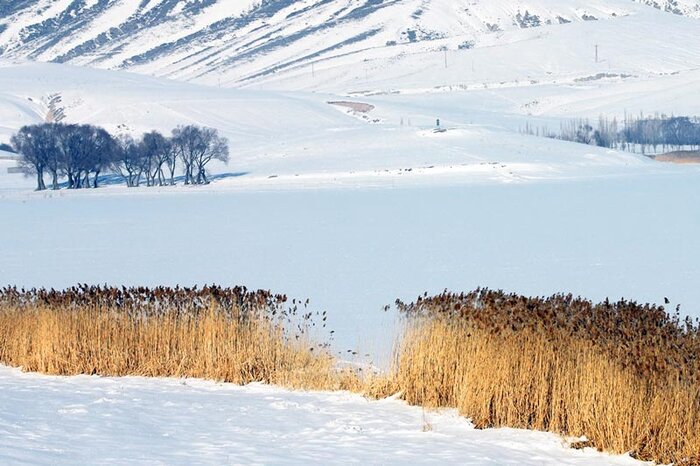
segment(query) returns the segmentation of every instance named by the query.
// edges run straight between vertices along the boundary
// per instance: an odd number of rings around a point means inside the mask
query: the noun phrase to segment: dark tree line
[[[700,146],[700,119],[685,117],[656,117],[654,118],[647,118],[631,119],[626,123],[621,135],[622,143],[642,146],[642,153],[650,146],[655,153],[660,146],[662,151],[688,149],[697,151]],[[634,151],[634,146],[630,149]]]
[[[562,123],[559,134],[553,133],[546,128],[533,128],[528,124],[521,132],[533,135],[539,135],[578,143],[634,152],[648,153],[667,152],[673,150],[700,150],[700,119],[688,117],[670,117],[663,115],[657,115],[653,117],[632,117],[628,116],[621,122],[614,118],[610,119],[601,116],[596,124],[584,119],[573,119]]]
[[[209,184],[206,172],[207,165],[214,159],[227,163],[229,158],[228,140],[218,135],[218,130],[191,125],[175,128],[169,138],[154,130],[137,139],[123,135],[115,138],[104,129],[91,125],[79,125],[55,123],[47,123],[22,127],[12,138],[12,146],[20,156],[20,163],[26,173],[36,175],[37,190],[48,189],[44,178],[49,176],[51,189],[59,189],[61,179],[65,179],[69,189],[98,188],[100,174],[111,173],[120,175],[128,187],[176,185],[177,168],[182,166],[185,184]]]

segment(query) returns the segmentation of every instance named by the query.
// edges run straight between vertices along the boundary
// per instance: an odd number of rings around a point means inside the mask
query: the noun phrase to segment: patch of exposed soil
[[[667,162],[681,164],[691,164],[700,163],[700,151],[675,151],[677,152],[672,152],[655,156],[654,159],[661,162]]]
[[[345,107],[350,109],[355,112],[365,114],[371,112],[375,108],[374,105],[359,102],[341,101],[331,101],[327,104],[338,106]]]

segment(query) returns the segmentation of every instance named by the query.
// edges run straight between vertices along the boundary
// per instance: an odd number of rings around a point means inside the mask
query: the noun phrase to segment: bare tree
[[[171,151],[170,144],[167,138],[157,131],[152,131],[144,135],[142,140],[144,155],[144,170],[147,180],[147,186],[154,186],[156,183],[156,178],[158,178],[158,184],[163,187],[164,183],[163,165],[167,162]]]
[[[180,157],[179,146],[177,146],[172,138],[167,138],[167,144],[168,144],[167,148],[165,164],[167,166],[169,173],[169,183],[171,186],[175,185],[175,170],[176,172],[178,158]]]
[[[52,139],[52,150],[48,153],[46,169],[51,176],[51,185],[53,190],[58,190],[60,187],[59,182],[59,178],[63,156],[59,142],[58,136],[62,125],[58,124],[45,124],[47,132],[48,130],[48,134]]]
[[[225,163],[229,162],[229,147],[227,139],[218,135],[218,131],[210,128],[203,128],[204,138],[206,145],[206,150],[199,153],[196,159],[197,171],[197,184],[208,184],[209,182],[206,176],[206,166],[213,160],[218,160]]]
[[[74,189],[76,185],[77,174],[79,161],[76,154],[72,151],[74,133],[77,129],[77,125],[62,125],[55,125],[55,131],[56,141],[59,152],[58,168],[61,175],[67,177],[69,189]]]
[[[11,139],[12,145],[20,156],[20,163],[27,174],[35,174],[37,178],[37,190],[41,191],[46,189],[44,178],[44,174],[47,169],[51,155],[56,149],[55,140],[52,136],[49,125],[32,125],[22,127]]]
[[[198,127],[190,125],[191,126],[182,126],[173,130],[172,135],[172,141],[178,155],[182,161],[184,172],[184,179],[186,186],[194,182],[192,172],[196,155],[195,154],[201,150],[201,141],[199,137],[199,132]]]
[[[176,128],[173,132],[173,143],[183,163],[185,171],[185,184],[205,184],[209,182],[206,176],[206,166],[214,159],[227,163],[229,159],[228,141],[219,135],[217,130],[210,128],[189,125]]]
[[[100,173],[110,166],[115,149],[115,142],[109,133],[103,129],[90,125],[60,125],[58,132],[58,145],[61,149],[62,165],[68,179],[69,188],[74,189],[98,187]],[[91,182],[91,174],[95,175]]]
[[[51,175],[53,189],[59,189],[59,178],[66,177],[69,189],[98,188],[101,173],[108,170],[121,175],[129,187],[138,187],[144,175],[148,186],[165,185],[168,181],[165,169],[169,171],[169,184],[174,185],[176,171],[180,161],[183,165],[186,184],[208,184],[207,165],[214,159],[227,163],[229,158],[228,141],[219,135],[215,129],[191,125],[179,127],[173,131],[173,138],[167,138],[157,131],[147,132],[139,142],[127,135],[115,139],[105,130],[96,126],[55,123],[46,123],[24,127],[11,138],[14,149],[21,155],[20,162],[26,173],[36,174],[37,190],[46,190],[45,175]]]
[[[112,162],[112,169],[117,173],[123,177],[128,187],[139,187],[143,169],[143,149],[141,145],[131,137],[126,135],[122,135],[116,139],[116,146],[115,155]]]

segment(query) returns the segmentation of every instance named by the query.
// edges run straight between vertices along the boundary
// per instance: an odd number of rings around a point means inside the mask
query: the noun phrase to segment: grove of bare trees
[[[634,116],[626,115],[623,120],[601,116],[596,123],[586,119],[573,119],[561,122],[559,134],[544,128],[534,128],[528,124],[520,131],[527,134],[541,136],[584,144],[646,154],[652,154],[686,150],[693,151],[700,150],[700,119],[691,117],[683,116],[678,117],[661,115],[648,116]]]
[[[115,174],[120,176],[128,187],[175,185],[178,168],[182,169],[184,184],[208,184],[207,166],[213,159],[226,163],[229,159],[229,147],[227,139],[219,135],[216,129],[191,125],[176,127],[168,137],[157,131],[152,131],[137,139],[127,135],[113,136],[103,129],[93,125],[51,123],[23,126],[11,139],[12,148],[20,155],[20,165],[26,173],[36,176],[36,190],[47,190],[46,177],[50,179],[50,189],[59,190],[64,179],[67,189],[98,188],[101,174]]]

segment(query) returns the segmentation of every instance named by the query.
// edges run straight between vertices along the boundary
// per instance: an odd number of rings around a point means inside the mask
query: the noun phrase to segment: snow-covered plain
[[[42,64],[6,64],[0,77],[0,105],[10,128],[42,119],[42,96],[60,92],[69,120],[98,123],[114,131],[166,130],[190,120],[218,128],[232,141],[232,165],[215,167],[219,180],[207,187],[188,189],[184,187],[129,190],[117,185],[87,192],[31,192],[33,179],[5,173],[12,161],[0,161],[0,208],[6,223],[0,234],[0,281],[25,286],[68,286],[78,282],[124,284],[242,284],[311,299],[317,308],[330,311],[338,351],[354,349],[383,360],[393,342],[395,315],[379,311],[397,298],[410,299],[423,292],[491,286],[529,294],[572,292],[596,299],[623,297],[660,303],[666,295],[696,317],[700,306],[700,291],[690,284],[698,271],[697,168],[660,164],[641,156],[518,134],[517,128],[527,122],[555,125],[568,114],[623,113],[630,101],[654,109],[658,96],[641,84],[606,83],[428,94],[382,95],[361,99],[375,105],[368,122],[326,102],[343,98],[332,94],[217,89],[129,74]],[[698,86],[680,75],[652,80],[650,85],[667,91],[666,105],[692,106],[699,94],[671,93],[677,79],[689,90]],[[528,98],[560,103],[529,116]],[[432,133],[435,115],[442,117],[447,133]]]
[[[420,294],[487,286],[527,294],[571,292],[595,299],[624,297],[643,301],[680,303],[683,312],[700,318],[700,213],[700,167],[667,165],[636,155],[518,134],[524,124],[556,130],[564,118],[647,113],[697,114],[700,107],[700,42],[698,20],[663,13],[625,1],[596,2],[628,12],[605,19],[483,35],[475,49],[439,51],[440,42],[367,48],[362,54],[340,53],[318,59],[312,72],[307,63],[245,81],[245,89],[209,87],[133,74],[0,59],[0,144],[22,125],[45,120],[51,95],[60,94],[67,121],[97,123],[114,132],[167,131],[181,123],[215,126],[232,142],[232,164],[211,167],[216,181],[208,186],[128,189],[109,181],[100,190],[33,193],[33,179],[6,172],[16,164],[10,154],[0,153],[0,285],[63,287],[79,282],[136,285],[241,284],[310,299],[314,308],[329,311],[329,325],[318,338],[334,330],[334,349],[344,355],[350,349],[383,366],[399,329],[395,313],[381,310],[397,298],[408,300]],[[423,413],[394,401],[373,403],[345,394],[291,393],[265,386],[239,388],[194,381],[42,377],[0,367],[0,463],[173,463],[433,462],[515,464],[627,463],[632,460],[566,450],[555,436],[510,430],[476,431],[452,413],[427,413],[433,432],[423,433]],[[274,54],[230,70],[230,86],[254,71],[280,62]],[[374,105],[369,113],[351,112],[339,100]],[[169,74],[155,62],[133,68],[151,74]],[[454,34],[442,42],[451,46],[464,38]],[[437,117],[448,132],[433,133]],[[592,58],[593,45],[599,44],[600,62]],[[215,74],[196,80],[217,84]],[[197,68],[186,67],[188,80]]]
[[[394,400],[372,401],[345,393],[313,393],[291,392],[260,385],[241,387],[194,380],[149,380],[140,378],[50,377],[27,374],[0,366],[0,462],[4,465],[35,464],[68,465],[84,464],[119,465],[355,464],[371,464],[554,465],[638,465],[630,457],[602,455],[593,450],[573,451],[556,435],[510,429],[478,431],[465,419],[450,411],[441,413],[425,412]]]

